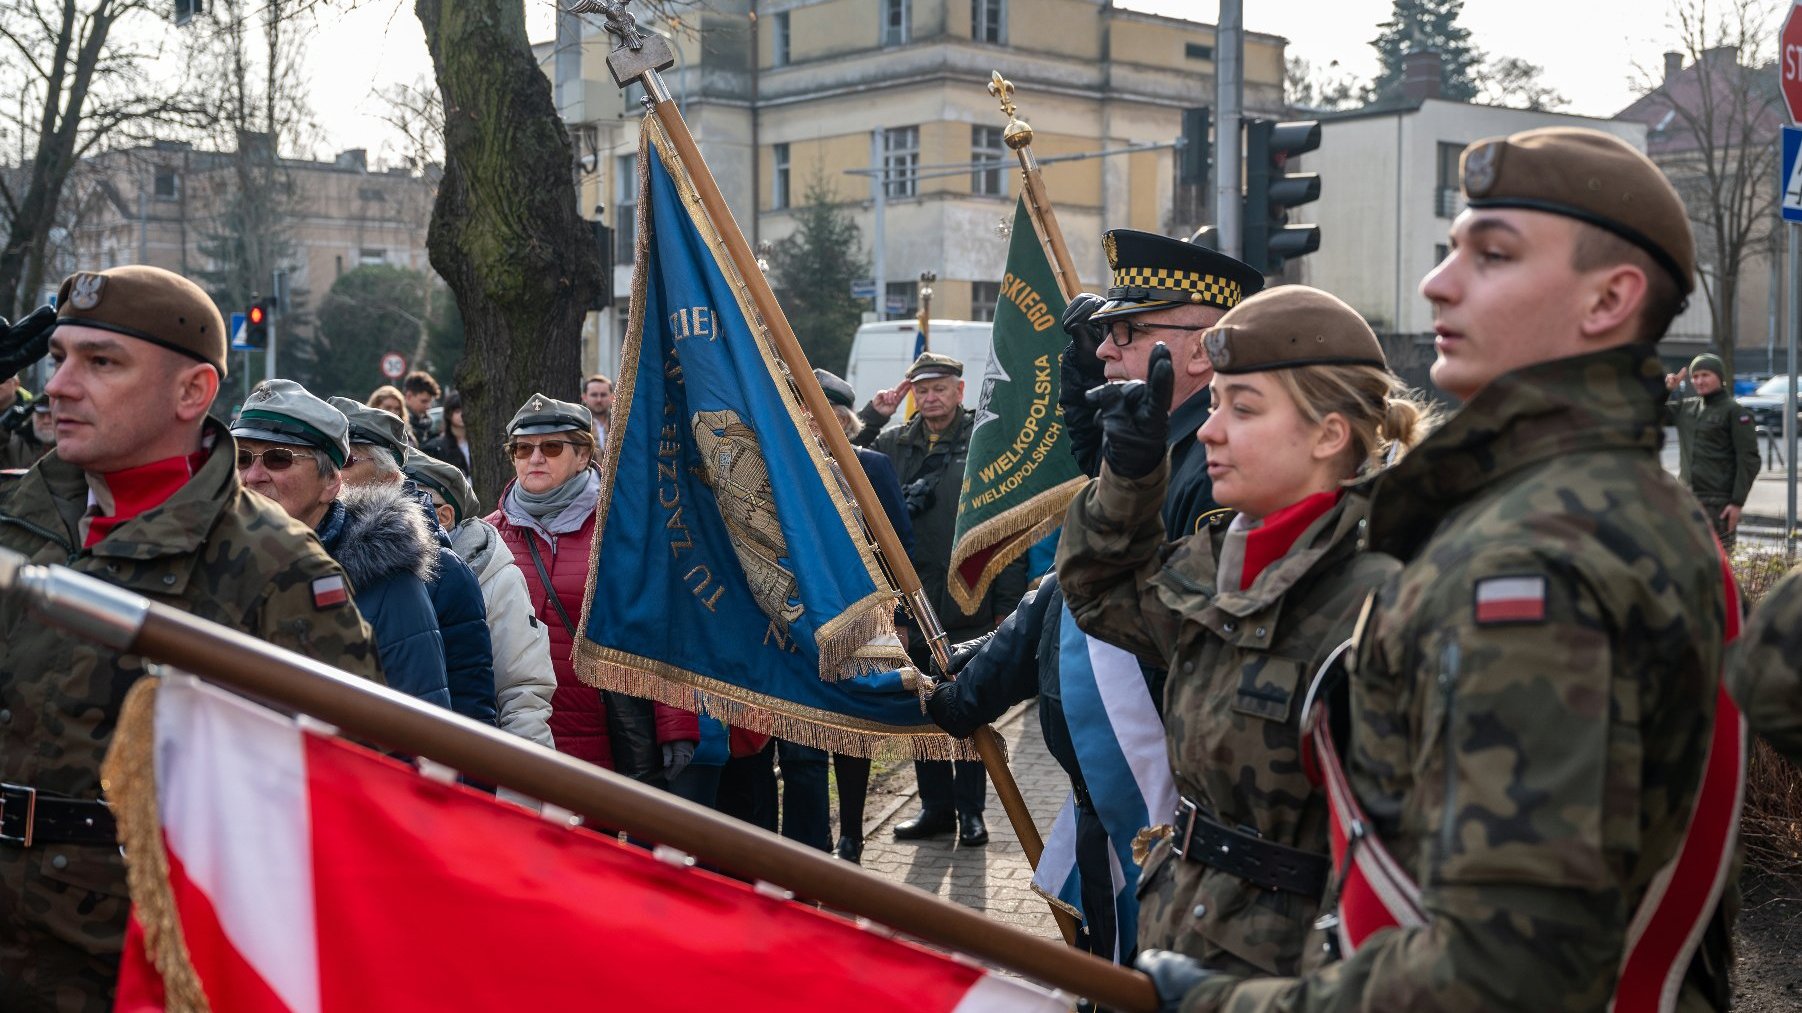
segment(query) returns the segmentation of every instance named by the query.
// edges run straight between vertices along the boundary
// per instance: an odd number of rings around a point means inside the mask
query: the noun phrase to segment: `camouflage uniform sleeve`
[[[1802,764],[1802,567],[1791,571],[1763,597],[1731,649],[1726,675],[1728,690],[1739,705],[1750,727],[1792,762]]]
[[[258,614],[258,634],[268,642],[385,685],[372,630],[349,597],[349,583],[339,565],[314,545],[312,551],[300,553],[272,582]],[[329,593],[320,605],[317,582],[338,578],[347,594],[334,604]]]
[[[1091,635],[1137,654],[1145,662],[1162,667],[1170,661],[1179,616],[1163,605],[1148,583],[1162,563],[1165,532],[1161,513],[1169,476],[1168,460],[1142,479],[1124,479],[1107,467],[1072,500],[1058,545],[1056,567],[1059,583],[1079,627]]]
[[[1731,503],[1743,507],[1749,495],[1761,467],[1761,459],[1756,432],[1756,422],[1749,410],[1735,402],[1729,423],[1736,467],[1731,496]]]
[[[1635,846],[1639,815],[1638,725],[1626,716],[1639,702],[1615,699],[1621,691],[1608,630],[1611,622],[1588,583],[1564,565],[1523,551],[1501,550],[1467,569],[1460,566],[1426,588],[1404,635],[1395,640],[1378,633],[1386,673],[1358,678],[1393,679],[1419,687],[1418,728],[1393,712],[1367,719],[1354,701],[1352,756],[1367,753],[1357,738],[1369,735],[1380,756],[1383,736],[1413,736],[1413,793],[1399,804],[1404,831],[1418,846],[1410,868],[1425,874],[1421,885],[1428,926],[1379,932],[1347,959],[1304,978],[1240,982],[1214,978],[1185,996],[1183,1011],[1316,1013],[1331,1010],[1603,1009],[1611,996],[1629,918],[1621,850]],[[1477,611],[1477,588],[1488,579],[1543,582],[1543,618],[1501,621]]]

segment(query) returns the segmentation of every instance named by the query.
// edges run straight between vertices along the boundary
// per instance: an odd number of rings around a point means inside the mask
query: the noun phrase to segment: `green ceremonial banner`
[[[1059,403],[1060,357],[1068,338],[1059,325],[1066,303],[1023,196],[1017,204],[1007,263],[994,318],[993,339],[961,490],[948,581],[952,597],[967,611],[974,611],[996,574],[1060,524],[1066,508],[1085,480],[1065,443]]]

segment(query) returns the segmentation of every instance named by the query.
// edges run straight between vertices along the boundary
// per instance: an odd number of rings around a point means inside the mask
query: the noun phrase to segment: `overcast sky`
[[[1673,44],[1668,0],[1467,0],[1462,20],[1478,47],[1492,54],[1518,57],[1545,67],[1544,81],[1569,99],[1567,111],[1610,116],[1634,98],[1635,67],[1660,68],[1662,52]],[[406,0],[368,0],[349,10],[319,6],[318,23],[308,40],[307,67],[312,106],[322,134],[320,156],[348,147],[365,147],[378,159],[390,152],[389,131],[379,118],[381,88],[430,78],[431,69],[420,26]],[[1338,60],[1341,69],[1367,79],[1376,70],[1374,52],[1368,44],[1392,7],[1391,0],[1244,0],[1246,29],[1285,36],[1293,53],[1322,68]],[[1116,0],[1122,6],[1212,22],[1218,15],[1217,0]],[[529,28],[535,39],[552,33],[551,0],[526,0]],[[1784,0],[1771,0],[1773,32]]]

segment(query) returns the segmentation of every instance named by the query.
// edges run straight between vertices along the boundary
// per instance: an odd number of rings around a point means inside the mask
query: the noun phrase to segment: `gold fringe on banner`
[[[953,548],[947,580],[949,593],[966,615],[977,611],[989,587],[1002,570],[1061,525],[1071,502],[1090,480],[1079,476],[1043,492],[1029,500],[971,528]],[[969,558],[994,548],[973,586],[965,584],[960,575],[960,568]],[[1017,527],[1021,530],[1010,537],[1006,532]],[[1027,574],[1029,580],[1038,574]]]
[[[206,1013],[211,1009],[190,958],[169,879],[169,869],[159,813],[155,764],[155,701],[160,679],[146,676],[128,690],[111,745],[101,767],[101,787],[115,817],[127,866],[128,885],[136,917],[143,929],[146,952],[164,983],[166,1009],[173,1013]]]

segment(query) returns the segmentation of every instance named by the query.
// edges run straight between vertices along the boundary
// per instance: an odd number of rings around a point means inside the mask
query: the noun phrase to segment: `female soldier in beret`
[[[1163,700],[1167,743],[1181,800],[1172,833],[1151,852],[1140,881],[1139,947],[1183,952],[1211,969],[1247,976],[1295,974],[1323,954],[1321,934],[1309,945],[1330,869],[1327,807],[1304,773],[1300,757],[1302,703],[1317,651],[1347,637],[1361,599],[1397,568],[1392,560],[1359,552],[1366,497],[1351,484],[1424,436],[1429,413],[1403,393],[1370,327],[1345,303],[1319,290],[1290,285],[1253,296],[1226,314],[1203,338],[1213,365],[1212,412],[1200,429],[1216,500],[1234,512],[1179,541],[1167,542],[1160,514],[1167,474],[1159,383],[1170,377],[1167,351],[1155,351],[1148,391],[1136,382],[1099,389],[1107,467],[1071,505],[1056,567],[1072,611],[1083,630],[1170,669]]]

